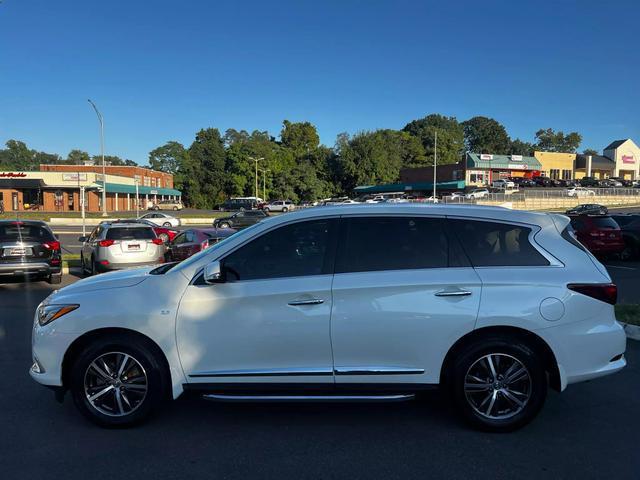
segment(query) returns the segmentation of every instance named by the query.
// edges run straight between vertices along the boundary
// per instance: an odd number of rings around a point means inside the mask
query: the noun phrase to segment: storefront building
[[[143,187],[166,188],[174,188],[173,177],[171,174],[142,167],[136,166],[104,165],[106,175],[112,175],[120,177],[126,177],[137,181],[139,186]],[[103,170],[102,165],[70,165],[48,164],[43,164],[39,166],[41,172],[84,173],[89,173],[102,174]]]
[[[540,162],[540,175],[546,177],[557,180],[571,180],[575,179],[576,162],[577,154],[573,153],[547,152],[541,151],[534,151],[534,157]]]
[[[81,192],[84,192],[84,205],[87,212],[102,212],[102,195],[103,183],[102,174],[91,172],[65,172],[41,171],[39,172],[0,172],[0,199],[6,212],[17,211],[75,212],[81,211]],[[136,210],[136,202],[139,209],[145,209],[157,202],[167,199],[180,199],[181,192],[172,188],[155,187],[136,185],[135,178],[107,174],[106,211],[127,211]]]
[[[467,186],[484,186],[489,185],[494,181],[499,179],[516,178],[529,178],[540,175],[542,166],[536,158],[531,156],[480,154],[468,152],[465,159],[465,182]]]
[[[630,139],[616,140],[606,147],[603,152],[604,156],[612,160],[614,164],[614,171],[612,176],[619,177],[629,180],[636,180],[640,178],[639,172],[640,164],[640,148]]]

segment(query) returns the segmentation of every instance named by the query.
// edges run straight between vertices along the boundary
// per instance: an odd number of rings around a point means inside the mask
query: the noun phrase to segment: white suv
[[[267,204],[262,209],[267,212],[273,211],[274,212],[281,212],[285,213],[289,211],[295,210],[295,205],[292,201],[288,200],[285,201],[282,200],[278,201],[273,201]]]
[[[56,389],[59,397],[68,389],[81,412],[100,425],[126,425],[143,419],[166,397],[178,397],[188,388],[215,400],[389,400],[409,399],[426,388],[444,385],[462,414],[476,427],[497,431],[513,430],[529,422],[543,406],[548,386],[561,392],[570,384],[617,372],[625,366],[626,337],[614,314],[616,288],[603,266],[570,235],[569,219],[562,215],[509,210],[496,207],[370,204],[305,210],[267,219],[181,262],[81,280],[52,294],[38,306],[33,329],[31,376],[38,382]]]

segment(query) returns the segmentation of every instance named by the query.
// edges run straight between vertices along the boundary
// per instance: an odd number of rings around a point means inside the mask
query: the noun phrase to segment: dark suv
[[[247,211],[241,211],[227,217],[217,218],[213,220],[213,226],[219,228],[244,228],[255,224],[268,217],[268,213],[262,210],[251,210]]]
[[[227,200],[219,206],[219,211],[241,211],[257,209],[258,207],[258,203],[255,199],[243,198],[232,198]]]
[[[0,220],[0,279],[9,277],[26,279],[35,277],[45,279],[50,283],[57,284],[61,282],[61,250],[60,243],[46,224],[41,221]]]

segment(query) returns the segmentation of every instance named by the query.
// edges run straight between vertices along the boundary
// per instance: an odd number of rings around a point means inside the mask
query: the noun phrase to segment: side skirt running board
[[[207,400],[223,402],[303,402],[307,403],[318,402],[398,402],[411,400],[416,396],[412,394],[382,395],[248,395],[208,394],[204,394],[203,398]]]

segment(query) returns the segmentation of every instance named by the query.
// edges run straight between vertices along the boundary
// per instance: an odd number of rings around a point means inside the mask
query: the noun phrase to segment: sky
[[[389,128],[400,129],[408,122],[434,112],[456,117],[461,121],[480,114],[502,122],[511,136],[533,142],[535,131],[541,128],[580,132],[584,138],[581,148],[601,150],[614,139],[633,138],[640,144],[640,1],[572,0],[504,1],[306,0],[274,1],[135,0],[0,0],[0,145],[13,138],[26,142],[30,148],[65,155],[73,148],[99,153],[99,129],[95,114],[86,100],[91,97],[105,117],[105,152],[146,164],[149,151],[173,139],[188,146],[200,128],[266,130],[278,137],[283,120],[313,122],[324,145],[333,146],[338,133]]]

